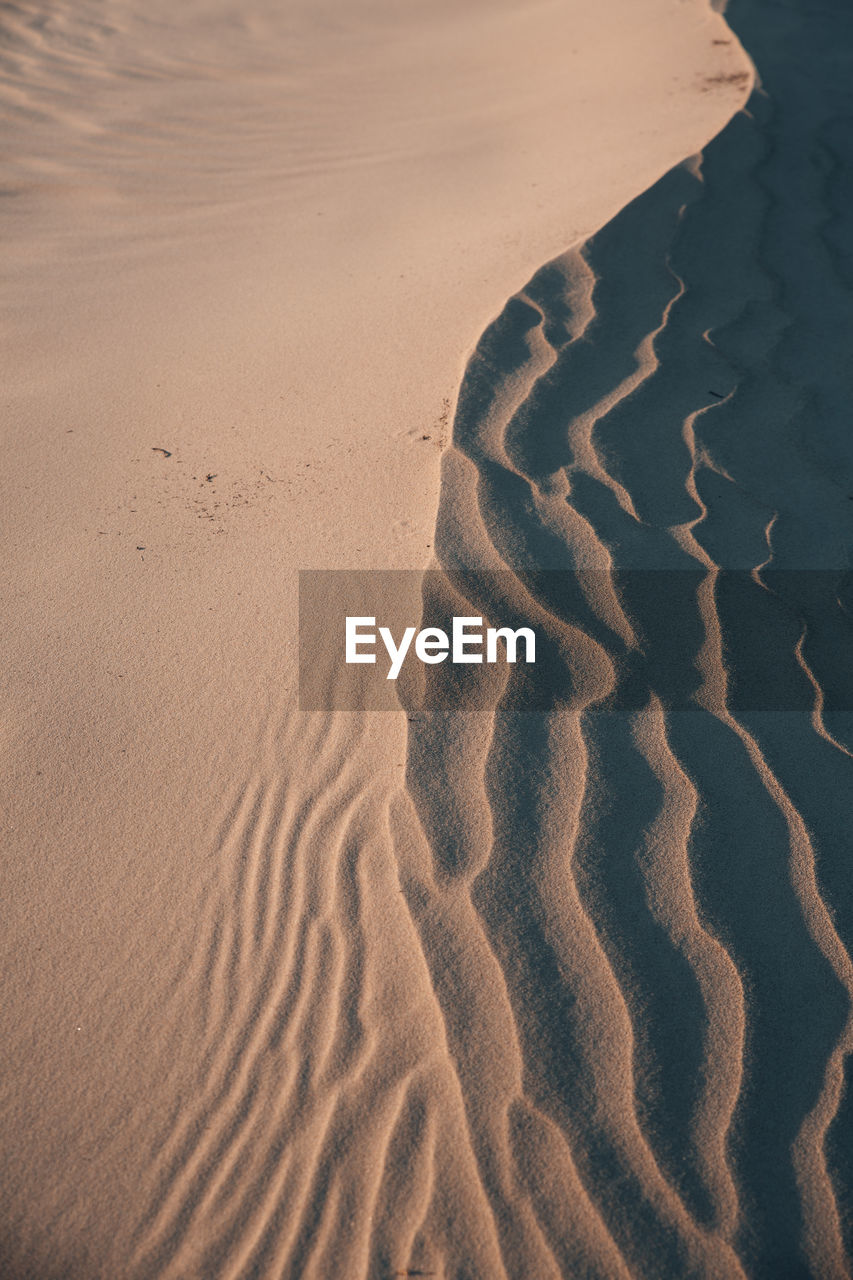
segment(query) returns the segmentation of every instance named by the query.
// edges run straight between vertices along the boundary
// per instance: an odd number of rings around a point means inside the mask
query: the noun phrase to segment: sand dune
[[[0,7],[2,99],[10,115],[5,318],[16,354],[8,389],[4,863],[8,915],[0,1113],[7,1156],[0,1261],[12,1280],[268,1277],[836,1277],[850,1274],[851,914],[846,846],[853,802],[849,563],[853,517],[850,438],[849,17],[842,6],[735,0],[722,18],[699,4],[296,6],[199,0],[181,6],[21,1]],[[480,711],[449,711],[428,677],[424,705],[408,714],[298,710],[295,612],[297,568],[422,568],[425,618],[468,610],[537,621],[548,660],[534,671],[484,672]]]
[[[452,920],[464,885],[504,981],[511,1014],[465,1082],[473,1099],[494,1091],[490,1066],[511,1029],[522,1092],[506,1091],[481,1134],[481,1167],[509,1146],[519,1108],[537,1112],[579,1175],[597,1222],[632,1275],[849,1275],[849,1115],[842,1084],[851,1044],[847,832],[851,820],[849,630],[850,473],[849,372],[838,347],[850,336],[853,301],[843,270],[839,100],[847,73],[826,71],[827,41],[850,44],[849,17],[824,13],[821,25],[788,6],[783,33],[761,5],[741,4],[728,17],[756,61],[762,88],[704,152],[668,174],[584,245],[540,271],[484,334],[467,370],[444,472],[435,550],[456,591],[467,592],[470,568],[513,569],[482,578],[507,590],[504,601],[466,592],[471,610],[525,609],[509,596],[533,595],[557,636],[574,630],[573,651],[594,638],[614,689],[633,678],[634,655],[665,659],[670,707],[655,698],[628,715],[573,670],[573,697],[558,696],[544,722],[511,684],[477,735],[450,715],[410,731],[409,784],[433,860],[412,869],[411,896],[429,955],[438,915]],[[613,1259],[566,1263],[564,1231],[548,1229],[550,1195],[516,1155],[557,1272],[617,1275]],[[510,1275],[537,1274],[533,1251],[507,1234],[503,1249]],[[787,664],[791,679],[756,689],[756,649],[775,674]],[[477,850],[460,859],[458,830],[483,829],[483,810],[491,817]],[[464,1036],[468,1021],[454,992],[445,1017]],[[678,679],[694,682],[696,709],[678,705]],[[447,754],[447,793],[435,788],[435,757]],[[578,599],[549,589],[575,572]],[[498,1220],[512,1217],[505,1193],[493,1188]],[[453,935],[462,951],[469,921]]]

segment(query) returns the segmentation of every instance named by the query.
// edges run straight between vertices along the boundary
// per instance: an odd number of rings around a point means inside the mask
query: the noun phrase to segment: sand
[[[851,817],[847,570],[853,519],[850,439],[849,21],[842,8],[736,0],[723,17],[701,1],[296,5],[231,0],[21,0],[0,8],[5,174],[1,205],[7,362],[2,490],[4,997],[2,1272],[13,1280],[181,1280],[235,1277],[831,1277],[848,1275],[850,1105],[844,1091],[853,982],[847,836]],[[495,606],[534,613],[571,669],[573,692],[532,713],[513,676],[486,713],[312,712],[298,707],[297,577],[301,569],[424,569],[444,570],[434,605],[475,604],[459,568],[494,569]],[[674,706],[657,693],[613,710],[605,694],[630,682],[639,654],[662,654],[690,695]],[[789,683],[734,706],[766,649]],[[599,575],[555,603],[537,572]],[[647,571],[690,588],[649,596]]]

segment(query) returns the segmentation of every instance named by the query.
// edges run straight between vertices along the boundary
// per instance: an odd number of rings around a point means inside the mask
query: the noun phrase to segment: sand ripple
[[[822,1276],[849,1275],[849,1106],[842,1091],[851,1038],[851,917],[846,833],[852,818],[849,559],[852,525],[848,362],[839,349],[853,334],[849,216],[840,195],[850,143],[842,141],[840,61],[814,84],[827,38],[850,42],[849,19],[827,10],[822,31],[788,4],[782,33],[765,5],[741,5],[729,17],[757,61],[764,87],[705,151],[668,174],[588,242],[540,271],[486,331],[467,368],[444,472],[435,551],[447,575],[447,598],[430,606],[532,616],[569,653],[567,683],[546,715],[527,711],[519,675],[510,680],[492,715],[425,714],[410,726],[408,785],[428,851],[404,865],[404,882],[440,1001],[507,1275]],[[608,707],[607,693],[629,681],[635,656],[665,653],[676,644],[695,680],[694,709],[652,698],[631,713]],[[743,700],[760,654],[808,691],[809,711]],[[594,569],[599,590],[549,591],[543,570]],[[753,615],[722,570],[742,570],[768,607]],[[469,568],[499,569],[500,598],[470,592]],[[646,569],[672,573],[670,590],[658,598],[636,586]]]

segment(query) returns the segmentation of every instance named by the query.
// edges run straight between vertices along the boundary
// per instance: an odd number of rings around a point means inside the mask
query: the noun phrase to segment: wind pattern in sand
[[[853,510],[851,222],[850,17],[843,7],[742,3],[726,14],[756,62],[760,81],[745,110],[697,157],[669,173],[581,248],[542,269],[485,333],[467,368],[443,481],[435,550],[448,579],[448,611],[532,616],[575,656],[571,698],[555,694],[549,715],[530,714],[513,676],[492,717],[426,714],[411,727],[409,783],[431,857],[403,878],[444,1015],[505,1276],[849,1276],[852,1128],[845,1074],[853,1045],[849,836],[853,805],[849,576]],[[695,709],[668,708],[653,698],[632,714],[608,710],[603,693],[630,679],[634,654],[670,654],[678,646],[698,679]],[[734,714],[727,695],[756,646],[810,690],[811,713],[775,706]],[[719,570],[747,570],[772,601],[752,635]],[[612,569],[611,592],[546,595],[542,570]],[[470,568],[515,571],[503,600],[464,597]],[[658,598],[633,590],[637,570],[671,571],[671,591]],[[448,1274],[488,1274],[478,1262]]]
[[[443,1276],[446,1280],[831,1279],[850,1275],[853,1168],[851,1093],[853,885],[849,848],[853,814],[849,553],[853,531],[853,21],[846,0],[734,0],[726,17],[757,65],[759,83],[747,106],[706,149],[663,177],[587,242],[541,269],[485,332],[468,363],[444,464],[435,549],[447,593],[426,606],[476,612],[489,605],[535,617],[568,664],[547,713],[526,708],[521,672],[506,683],[493,713],[410,715],[405,785],[377,770],[365,746],[380,717],[296,715],[264,744],[264,767],[225,803],[193,945],[176,943],[174,1000],[155,1011],[177,1040],[191,1034],[200,1046],[195,1093],[139,1134],[151,1169],[122,1266],[138,1279]],[[631,713],[607,708],[607,694],[632,678],[638,656],[662,652],[696,679],[692,709],[651,698]],[[811,709],[732,709],[730,694],[760,650],[784,666]],[[761,590],[780,571],[755,639],[719,571],[747,571]],[[543,571],[601,570],[596,593],[543,594]],[[463,596],[466,569],[494,570],[507,595],[492,602]],[[4,23],[30,42],[12,58],[22,77],[40,37],[22,20],[28,6],[5,5]],[[664,600],[631,590],[635,571],[672,575]],[[14,107],[37,113],[38,101],[17,87]],[[299,740],[299,759],[275,755],[281,744]]]

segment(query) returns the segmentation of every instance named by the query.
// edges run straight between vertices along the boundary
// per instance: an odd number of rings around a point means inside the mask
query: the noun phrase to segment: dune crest
[[[572,650],[591,643],[614,674],[602,693],[569,678],[546,715],[530,715],[514,674],[492,716],[472,727],[450,716],[409,726],[409,788],[429,853],[410,890],[427,956],[463,887],[506,984],[523,1092],[501,1101],[507,1132],[520,1105],[545,1116],[621,1260],[633,1276],[850,1275],[849,1063],[853,985],[846,838],[851,816],[850,544],[849,364],[840,351],[853,332],[853,293],[843,259],[852,244],[840,187],[847,157],[840,127],[850,82],[828,49],[850,47],[851,21],[839,5],[818,20],[794,3],[782,7],[742,1],[726,13],[757,65],[759,84],[743,111],[697,156],[670,172],[579,248],[541,269],[486,331],[467,368],[443,475],[435,554],[462,606],[498,614],[531,594],[548,628]],[[637,660],[662,656],[695,700],[617,710],[607,695],[630,683]],[[516,1175],[543,1220],[548,1200],[524,1153],[512,1147]],[[490,1053],[459,1077],[472,1102],[492,1090]],[[483,826],[483,807],[491,818],[475,864],[457,858],[458,831]],[[536,1267],[506,1227],[510,1274],[532,1274]],[[465,592],[475,568],[506,592],[498,601]],[[758,690],[762,665],[788,674],[772,696]],[[447,1002],[445,1020],[464,1035],[462,1004]],[[588,1274],[615,1274],[601,1254]],[[576,588],[548,593],[555,578]]]
[[[0,1099],[8,1156],[0,1260],[12,1280],[374,1276],[736,1278],[850,1275],[851,919],[846,835],[852,818],[849,557],[853,520],[847,355],[853,322],[847,111],[850,20],[841,4],[731,0],[724,20],[697,2],[358,5],[88,0],[76,5],[21,0],[0,10],[3,103],[15,122],[2,222],[14,249],[5,314],[18,358],[9,385],[8,561],[7,852],[11,994],[0,1016],[9,1061]],[[444,575],[423,603],[434,613],[496,608],[537,620],[553,660],[531,711],[537,672],[492,673],[494,710],[459,715],[428,707],[413,715],[297,711],[296,568],[420,566],[431,559]],[[663,671],[672,696],[636,694]],[[491,572],[472,596],[469,569]]]

